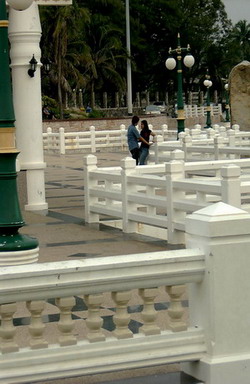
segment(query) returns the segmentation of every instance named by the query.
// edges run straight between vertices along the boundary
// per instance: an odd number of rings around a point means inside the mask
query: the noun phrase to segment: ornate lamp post
[[[176,61],[172,55],[176,55],[177,59],[177,86],[178,84],[177,93],[177,122],[178,134],[184,130],[185,126],[185,119],[184,108],[182,82],[183,81],[182,76],[182,53],[187,51],[187,55],[184,58],[183,62],[186,67],[191,68],[194,64],[195,59],[190,53],[190,47],[188,44],[187,48],[182,48],[180,41],[180,35],[178,32],[177,41],[177,48],[173,49],[169,48],[169,57],[165,63],[167,69],[172,70],[176,67]]]
[[[225,95],[226,103],[225,107],[226,117],[226,122],[230,122],[230,117],[229,108],[230,110],[229,103],[229,86],[227,82],[224,87],[225,89]]]
[[[203,83],[206,88],[207,88],[206,103],[206,115],[207,113],[206,120],[206,126],[203,128],[211,128],[211,113],[210,96],[210,88],[212,85],[212,81],[208,79],[210,79],[210,76],[207,72],[206,77],[206,78]]]
[[[15,118],[13,105],[9,63],[8,36],[8,24],[5,0],[0,0],[0,66],[1,70],[0,77],[0,197],[0,259],[0,265],[10,265],[31,263],[37,260],[38,256],[38,243],[36,239],[23,235],[19,234],[18,231],[24,224],[21,214],[18,199],[16,177],[16,158],[19,153],[15,146],[15,128],[14,124]],[[18,9],[25,9],[31,4],[31,0],[10,0],[8,4]]]

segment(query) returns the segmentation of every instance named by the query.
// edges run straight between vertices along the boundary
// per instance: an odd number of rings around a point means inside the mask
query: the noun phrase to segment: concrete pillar
[[[203,329],[207,351],[201,360],[183,365],[182,370],[207,384],[249,384],[250,370],[250,334],[249,317],[250,285],[249,273],[250,263],[250,216],[247,212],[220,202],[200,210],[186,218],[186,248],[199,248],[205,255],[206,272],[203,281],[198,284],[190,284],[189,289],[190,326],[198,327]]]
[[[39,44],[41,36],[41,28],[38,7],[35,1],[27,10],[19,11],[10,8],[9,23],[9,37],[11,45],[10,53],[13,85],[13,98],[16,121],[16,133],[17,149],[20,150],[19,159],[21,170],[26,172],[27,188],[27,203],[24,209],[33,211],[38,210],[47,210],[48,206],[45,200],[45,191],[44,172],[46,165],[44,161],[43,150],[42,125],[41,79],[40,71],[41,65],[40,59],[41,55]],[[29,62],[34,55],[38,63],[34,77],[28,76]]]

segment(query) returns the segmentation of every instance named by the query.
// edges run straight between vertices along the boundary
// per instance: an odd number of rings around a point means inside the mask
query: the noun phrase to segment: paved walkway
[[[133,234],[123,234],[120,230],[97,224],[86,224],[84,220],[83,158],[83,154],[58,155],[50,154],[44,158],[47,163],[46,176],[46,197],[49,207],[47,215],[24,211],[23,215],[26,225],[19,231],[39,239],[40,253],[39,262],[80,259],[84,258],[147,252],[170,249],[166,241]],[[152,367],[99,375],[94,375],[62,380],[46,381],[46,384],[91,384],[95,383],[134,384],[144,383],[157,384],[193,384],[198,382],[180,374],[178,364],[173,364],[166,366]],[[118,165],[120,160],[129,154],[125,153],[97,153],[99,166],[113,166]],[[24,319],[18,318],[15,323],[25,324]],[[54,321],[53,315],[48,315],[48,322]],[[106,323],[108,328],[110,315],[106,315]],[[134,321],[135,328],[138,322]],[[77,304],[81,306],[82,302]]]

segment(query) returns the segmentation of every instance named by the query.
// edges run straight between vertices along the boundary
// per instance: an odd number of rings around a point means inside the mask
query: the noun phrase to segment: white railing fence
[[[186,105],[184,106],[185,116],[186,118],[191,117],[207,116],[206,115],[207,111],[207,107],[205,106],[190,105]],[[217,104],[219,105],[212,105],[210,106],[211,116],[220,115],[222,115],[222,108],[221,104]]]
[[[120,167],[97,168],[97,158],[93,155],[84,156],[85,221],[89,223],[105,222],[105,224],[121,228],[124,232],[131,233],[135,232],[164,239],[173,244],[184,244],[185,222],[186,215],[211,204],[220,201],[249,210],[250,186],[250,159],[238,159],[232,160],[189,162],[183,162],[183,152],[177,150],[172,153],[172,159],[169,163],[143,166],[136,166],[134,160],[130,158],[122,159]]]
[[[248,311],[250,296],[249,262],[250,242],[250,217],[248,213],[223,203],[218,203],[190,215],[186,220],[187,249],[89,259],[78,261],[57,262],[0,268],[0,313],[1,317],[0,336],[0,383],[22,383],[68,377],[176,362],[186,362],[182,369],[207,384],[219,384],[223,383],[232,384],[249,384],[250,354],[249,338],[250,332]],[[139,333],[134,334],[129,327],[131,316],[127,308],[131,304],[143,304],[140,316],[141,327]],[[113,316],[114,330],[108,332],[103,329],[102,308],[108,303],[116,308]],[[74,320],[71,313],[77,296],[83,298],[87,308],[85,315]],[[16,328],[13,322],[17,310],[25,307],[29,325]],[[51,299],[55,299],[59,320],[54,324],[43,323],[47,314],[51,312]],[[154,304],[160,294],[161,299],[169,302],[168,310],[163,314],[155,311]],[[185,291],[184,283],[189,285],[189,317],[182,307],[182,296]]]
[[[154,141],[156,142],[150,148],[150,154],[148,160],[149,163],[162,163],[170,160],[171,156],[171,151],[178,149],[182,150],[184,153],[184,157],[185,161],[206,160],[210,159],[211,160],[234,159],[250,156],[250,132],[242,132],[237,129],[237,125],[235,129],[226,129],[226,127],[220,126],[202,131],[199,125],[196,125],[193,130],[185,129],[185,132],[179,134],[179,141],[166,141],[164,142],[161,136],[157,136]]]
[[[53,133],[50,127],[47,128],[47,132],[43,134],[43,142],[45,150],[55,151],[65,155],[66,151],[79,150],[94,153],[98,150],[115,150],[115,149],[123,151],[128,150],[127,141],[127,131],[125,125],[121,125],[119,130],[96,130],[94,126],[90,127],[89,131],[77,132],[65,132],[63,127],[59,128],[59,133]],[[163,124],[160,129],[155,129],[154,132],[165,140],[170,139],[176,139],[176,130],[169,130],[167,124]]]

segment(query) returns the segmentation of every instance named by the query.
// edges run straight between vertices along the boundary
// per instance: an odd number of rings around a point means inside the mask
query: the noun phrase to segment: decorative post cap
[[[211,238],[227,236],[248,235],[250,234],[250,214],[245,211],[222,202],[219,202],[197,211],[190,215],[186,216],[186,234],[194,235]]]

